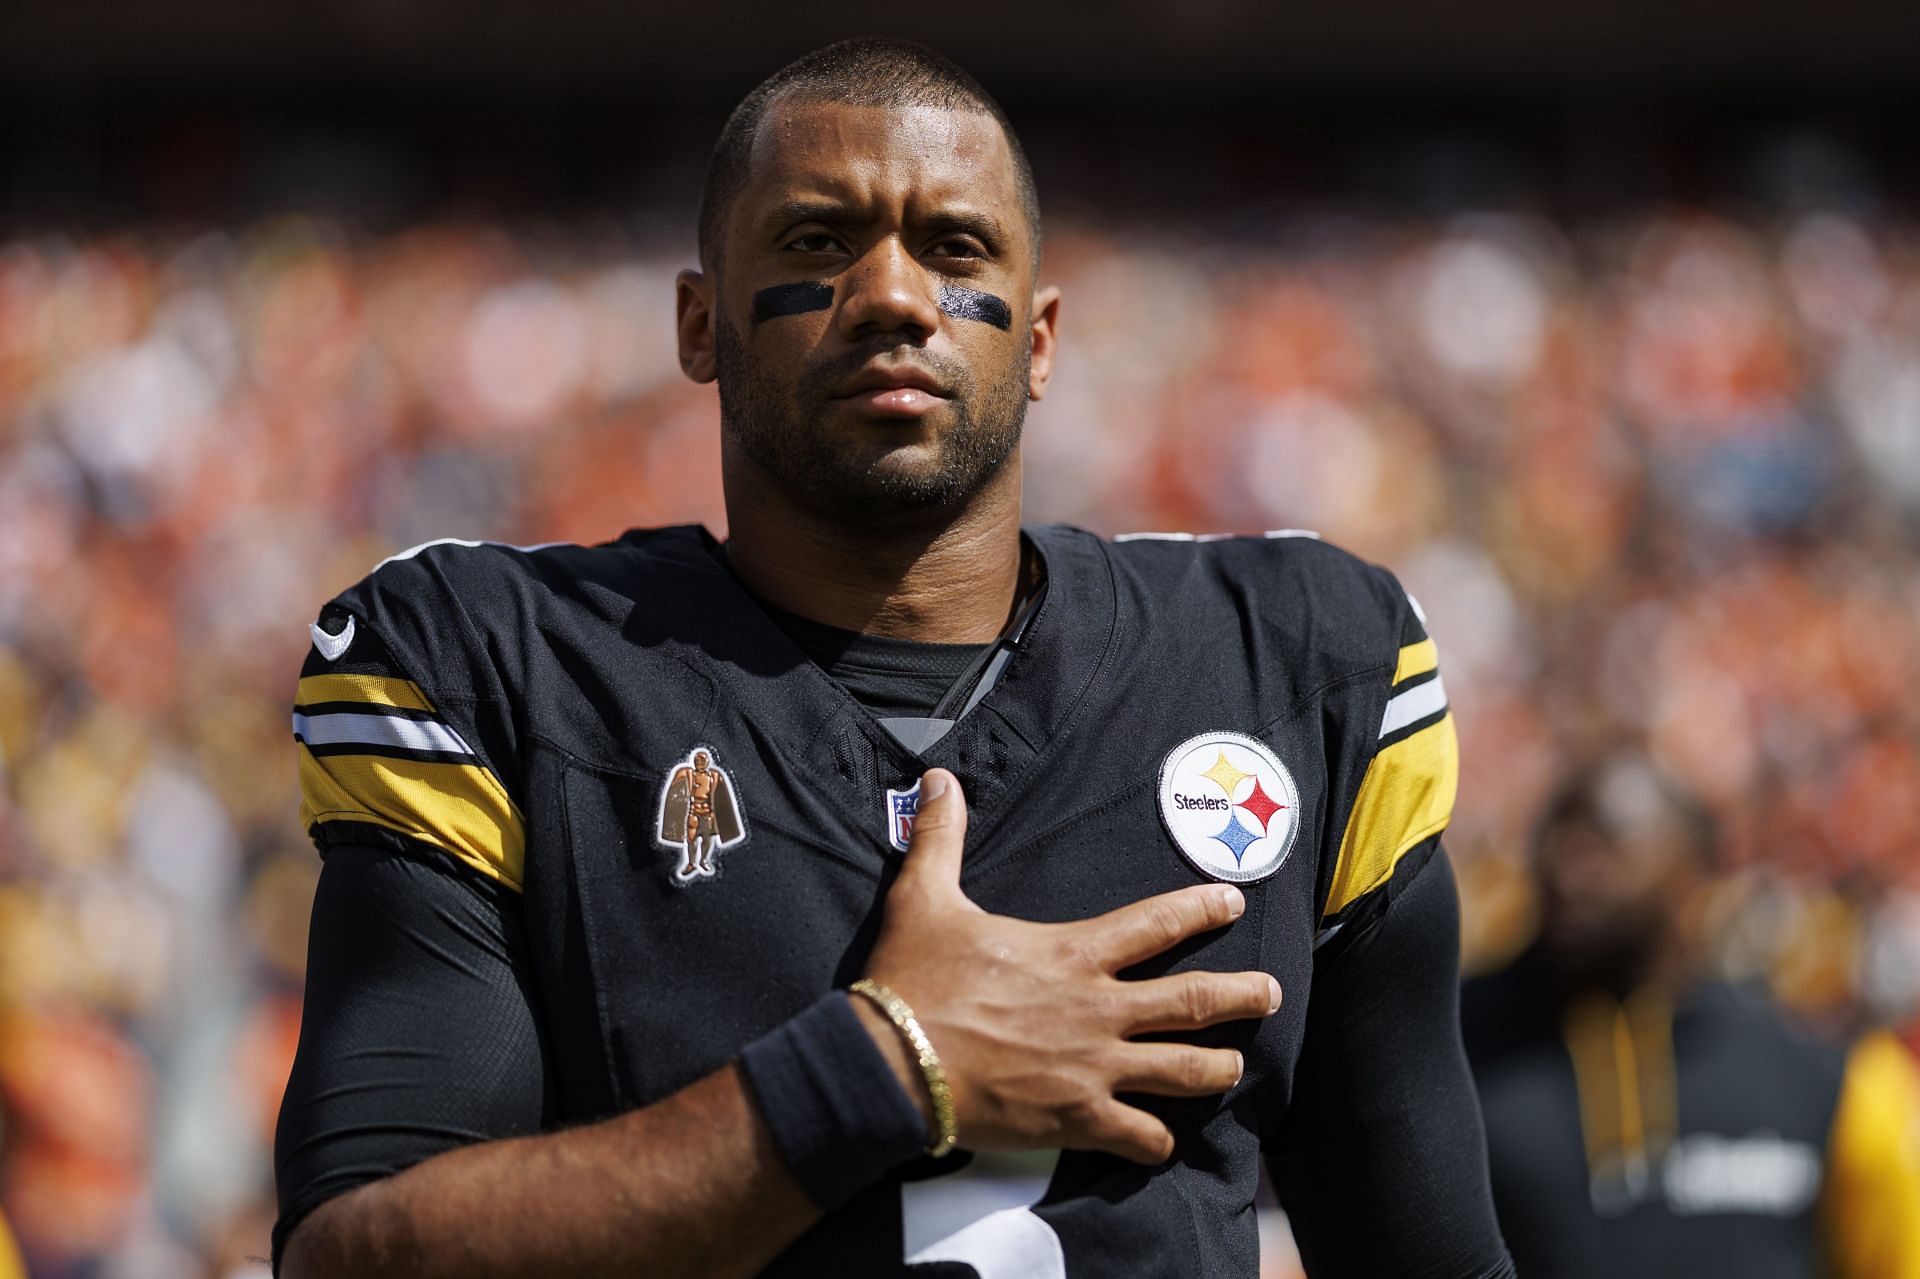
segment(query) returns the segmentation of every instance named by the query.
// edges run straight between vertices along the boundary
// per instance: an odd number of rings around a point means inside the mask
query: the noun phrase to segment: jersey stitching
[[[1347,825],[1351,820],[1354,807],[1381,749],[1381,742],[1376,732],[1367,732],[1370,742],[1364,764],[1358,771],[1357,779],[1337,810],[1330,804],[1328,816],[1338,819],[1329,823],[1323,831],[1323,845],[1332,844],[1332,861],[1323,863],[1325,885],[1316,884],[1314,914],[1317,927],[1325,923],[1325,908],[1339,869],[1338,860]],[[1391,673],[1397,668],[1397,652],[1395,661],[1383,663],[1371,669],[1368,674],[1386,673],[1389,686],[1382,690],[1391,695]],[[1368,725],[1376,723],[1384,702],[1369,705],[1361,723]]]
[[[464,631],[473,652],[491,653],[491,646],[487,644],[485,634],[474,623],[457,590],[446,589],[441,592],[451,604],[458,624]],[[507,705],[505,697],[484,697],[469,695],[443,699],[453,701],[463,701],[472,706],[487,703]],[[478,545],[491,549],[505,548],[518,551],[524,556],[529,548],[517,548],[508,544],[483,542]],[[490,658],[487,665],[496,686],[505,692],[505,684]],[[476,746],[475,752],[487,766],[488,773],[493,773],[493,763],[482,746]],[[510,794],[505,794],[505,781],[496,775],[495,784],[501,787],[510,806],[519,811]],[[405,555],[409,559],[436,543],[427,543],[413,549]],[[444,584],[445,580],[441,574],[433,573],[437,582]],[[422,559],[421,564],[424,569],[431,561]],[[381,566],[376,566],[375,575],[383,565],[391,561],[383,561]],[[424,689],[428,687],[417,680],[413,681]],[[441,704],[430,697],[436,706]],[[519,780],[524,785],[523,775]]]
[[[1044,748],[1034,751],[1027,763],[1005,780],[1002,786],[1003,793],[1010,793],[1018,782],[1065,748],[1068,731],[1092,688],[1107,671],[1113,652],[1119,627],[1118,583],[1109,547],[1104,540],[1073,526],[1060,527],[1089,540],[1099,552],[1099,564],[1104,573],[1108,590],[1109,626],[1098,656],[1090,662],[1087,676],[1064,711],[1057,717]],[[1006,804],[980,832],[982,843],[999,829],[1013,810]],[[1038,626],[1054,598],[1050,591],[1033,618],[1032,626]],[[972,868],[976,874],[1000,861],[1001,857],[983,857]],[[1002,682],[1004,687],[1019,675],[1018,662],[1011,664]],[[1047,833],[1057,832],[1065,823],[1056,823]],[[1019,848],[1030,847],[1034,841],[1028,841]],[[1025,735],[1014,728],[1015,733],[1024,740]],[[1124,793],[1130,786],[1114,793]]]
[[[616,1104],[623,1107],[631,1105],[623,1075],[615,1063],[612,1041],[612,1022],[606,1001],[607,983],[596,959],[599,946],[589,944],[583,948],[588,970],[592,974],[593,1000],[603,1068]],[[558,806],[562,840],[569,853],[569,877],[572,878],[571,861],[572,840],[570,807],[566,802],[568,761],[563,761],[559,780],[560,800]],[[579,901],[576,883],[569,895]]]
[[[325,810],[317,810],[314,815],[314,824],[345,816],[366,817],[372,819],[376,816],[367,810],[348,809],[329,809]]]

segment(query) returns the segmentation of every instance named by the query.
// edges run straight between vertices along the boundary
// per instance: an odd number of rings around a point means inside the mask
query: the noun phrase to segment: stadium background
[[[1310,528],[1397,569],[1425,603],[1441,645],[1466,756],[1453,848],[1465,887],[1469,962],[1493,964],[1528,938],[1523,835],[1559,770],[1597,748],[1631,743],[1709,798],[1732,835],[1711,908],[1717,966],[1763,979],[1807,1016],[1840,1028],[1880,1019],[1920,1042],[1920,174],[1909,139],[1920,37],[1911,7],[1629,3],[1566,13],[1497,0],[1434,9],[1401,2],[1282,17],[1237,0],[1107,7],[1100,18],[999,3],[907,23],[880,5],[801,16],[767,5],[661,15],[611,5],[175,3],[160,13],[90,1],[10,10],[0,26],[0,1202],[41,1275],[199,1276],[257,1271],[271,1216],[271,1121],[294,1041],[314,856],[298,826],[286,708],[314,607],[388,552],[434,536],[599,540],[637,523],[720,520],[713,393],[680,378],[671,350],[671,274],[689,261],[701,161],[726,107],[759,76],[806,47],[865,29],[915,35],[961,59],[1007,102],[1034,155],[1049,219],[1045,276],[1067,290],[1059,375],[1029,422],[1029,514],[1104,530]]]

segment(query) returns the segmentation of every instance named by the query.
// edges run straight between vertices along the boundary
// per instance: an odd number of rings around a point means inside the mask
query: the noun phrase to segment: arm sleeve
[[[291,1229],[324,1200],[458,1146],[539,1131],[547,1114],[546,1073],[516,896],[446,858],[440,850],[340,845],[327,851],[312,915],[305,1003],[297,1052],[278,1120],[275,1148],[279,1217],[272,1235],[275,1269]]]
[[[1829,1143],[1829,1175],[1820,1206],[1834,1274],[1842,1279],[1920,1279],[1920,1077],[1909,1054],[1892,1036],[1879,1032],[1862,1039],[1850,1053]]]
[[[413,675],[429,665],[417,652],[409,662],[396,656],[418,645],[393,644],[338,601],[326,607],[315,627],[315,643],[300,676],[292,717],[301,791],[300,821],[322,851],[337,844],[430,847],[516,892],[524,879],[524,820],[493,760],[502,754],[487,702],[437,691],[431,695]],[[331,657],[320,648],[330,638]]]
[[[1458,1031],[1458,901],[1450,867],[1434,836],[1401,858],[1391,879],[1374,891],[1380,912],[1363,930],[1330,936],[1317,954],[1306,1032],[1288,1111],[1267,1145],[1268,1164],[1309,1274],[1316,1278],[1389,1274],[1417,1279],[1462,1279],[1510,1275],[1513,1271],[1494,1216],[1481,1115]]]
[[[1434,642],[1428,635],[1418,605],[1387,578],[1400,601],[1397,611],[1397,646],[1392,650],[1380,720],[1365,724],[1366,765],[1347,814],[1340,843],[1322,899],[1322,935],[1351,923],[1357,928],[1374,913],[1380,889],[1389,882],[1403,858],[1443,832],[1451,819],[1458,783],[1460,751]]]

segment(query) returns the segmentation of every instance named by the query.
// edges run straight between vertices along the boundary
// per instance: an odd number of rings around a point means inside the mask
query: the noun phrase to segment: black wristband
[[[851,1006],[847,993],[834,990],[787,1022],[746,1046],[740,1057],[741,1069],[775,1144],[804,1191],[822,1210],[831,1211],[887,1172],[922,1152],[928,1141],[927,1122]]]

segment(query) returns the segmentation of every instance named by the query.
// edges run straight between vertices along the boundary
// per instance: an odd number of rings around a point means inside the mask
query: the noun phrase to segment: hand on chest
[[[826,990],[858,978],[883,916],[885,897],[918,813],[919,780],[880,754],[860,787],[831,765],[754,749],[750,733],[713,732],[667,753],[668,765],[648,775],[569,766],[563,770],[567,860],[583,933],[606,987],[598,993],[610,1036],[625,1043],[677,1043],[673,1059],[712,1067]],[[1251,1070],[1289,1064],[1300,1039],[1315,923],[1326,773],[1282,734],[1269,739],[1223,729],[1148,742],[1108,736],[1029,764],[1021,775],[975,786],[961,887],[986,911],[1045,923],[1084,919],[1206,880],[1237,883],[1247,895],[1247,915],[1232,926],[1174,947],[1128,975],[1145,977],[1188,969],[1269,971],[1302,998],[1261,1028],[1245,1028]],[[643,1094],[671,1085],[691,1067],[634,1059]]]

